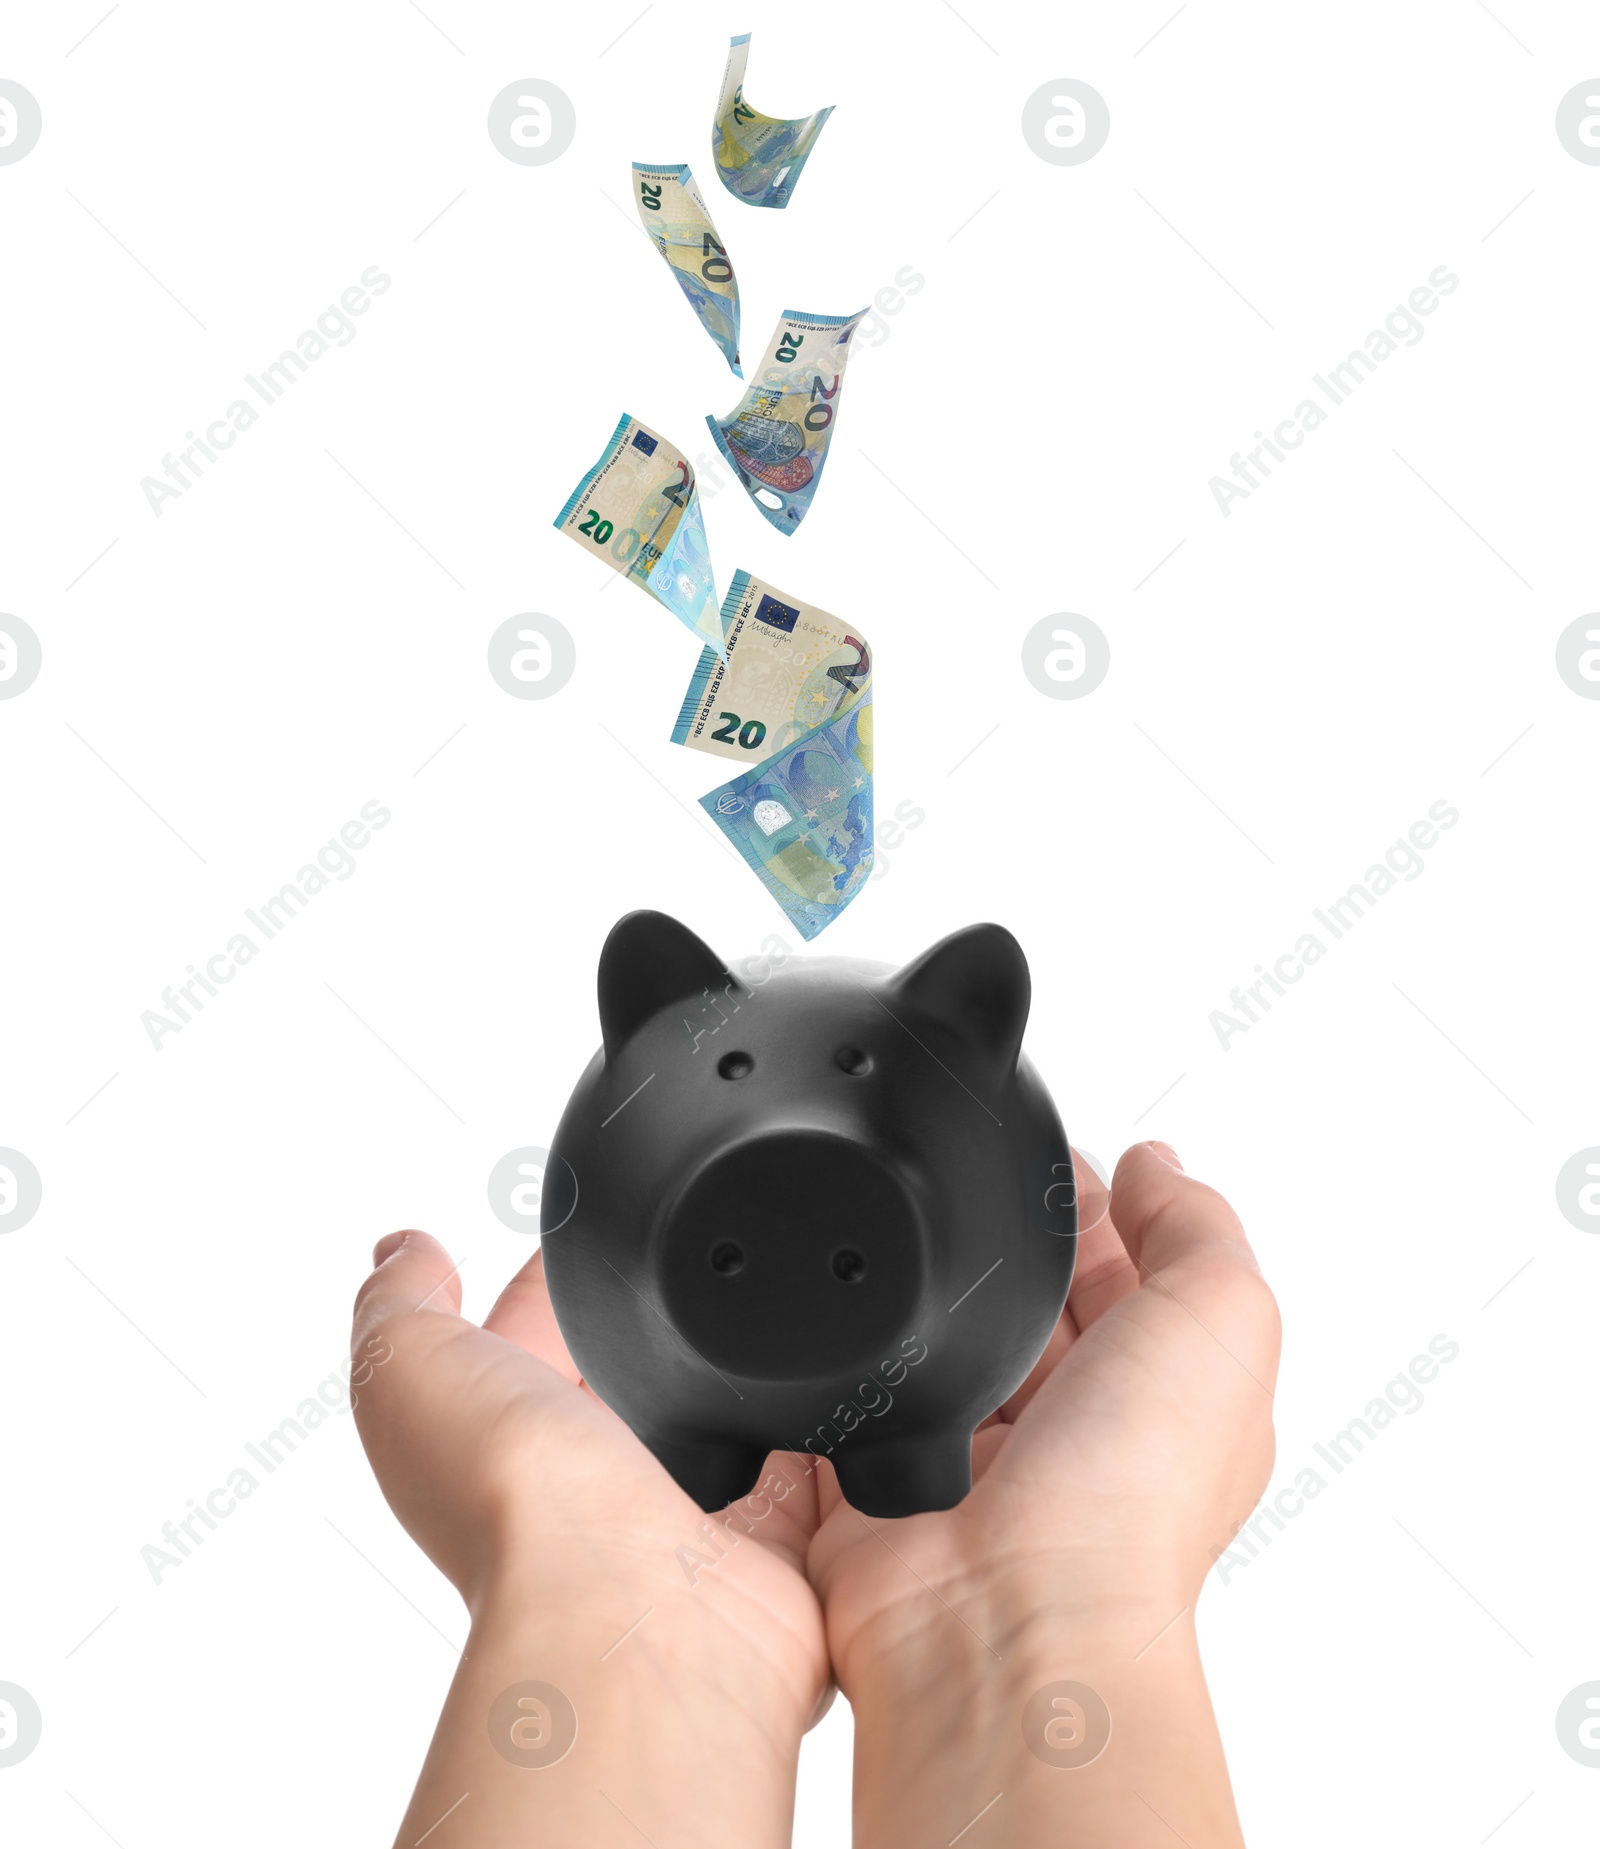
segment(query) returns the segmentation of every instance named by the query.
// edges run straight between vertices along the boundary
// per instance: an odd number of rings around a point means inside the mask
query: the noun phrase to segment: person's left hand
[[[810,1575],[823,1599],[836,1674],[850,1699],[896,1648],[926,1626],[941,1634],[952,1607],[966,1600],[986,1614],[973,1634],[1061,1609],[1069,1588],[1085,1619],[1115,1611],[1141,1612],[1154,1632],[1175,1614],[1190,1614],[1212,1560],[1259,1500],[1275,1455],[1271,1414],[1280,1340],[1278,1310],[1234,1211],[1222,1196],[1186,1174],[1167,1145],[1146,1142],[1124,1153],[1108,1191],[1080,1156],[1077,1160],[1081,1230],[1071,1291],[1056,1329],[1026,1381],[974,1435],[972,1492],[954,1509],[870,1524],[841,1497],[830,1465],[822,1471],[823,1519],[810,1555]]]

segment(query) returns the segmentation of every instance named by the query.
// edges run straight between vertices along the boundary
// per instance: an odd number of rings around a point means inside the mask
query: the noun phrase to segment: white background
[[[1201,1607],[1202,1637],[1248,1834],[1255,1843],[1564,1843],[1593,1835],[1600,1781],[1557,1744],[1558,1701],[1600,1671],[1592,1449],[1596,1241],[1557,1212],[1557,1169],[1596,1141],[1593,785],[1600,711],[1557,677],[1556,636],[1593,607],[1599,175],[1557,142],[1556,102],[1600,68],[1594,10],[1553,0],[1267,3],[1146,7],[706,5],[532,9],[477,0],[242,7],[88,3],[17,10],[0,70],[40,99],[44,136],[0,181],[6,283],[1,602],[42,637],[42,676],[0,711],[4,956],[0,1138],[38,1165],[44,1206],[0,1245],[6,1493],[0,1674],[39,1701],[44,1742],[0,1777],[0,1821],[16,1843],[388,1841],[465,1629],[457,1600],[388,1515],[345,1417],[333,1419],[159,1587],[139,1555],[335,1369],[374,1237],[417,1224],[461,1255],[469,1312],[481,1313],[530,1246],[489,1212],[486,1175],[508,1149],[545,1142],[597,1035],[592,968],[605,929],[640,904],[672,910],[732,958],[787,924],[694,808],[718,767],[666,740],[695,650],[681,628],[549,526],[624,408],[696,453],[738,390],[632,221],[628,161],[689,159],[739,267],[749,354],[784,307],[848,313],[911,265],[926,284],[852,361],[825,482],[800,533],[778,536],[731,486],[706,497],[719,588],[742,565],[863,627],[877,651],[878,815],[910,799],[927,817],[818,948],[899,960],[978,917],[1014,928],[1035,972],[1030,1044],[1076,1141],[1108,1163],[1129,1140],[1159,1134],[1238,1204],[1285,1309],[1278,1482],[1442,1332],[1461,1346],[1426,1396]],[[837,104],[787,213],[747,210],[716,185],[707,138],[729,32],[753,29],[749,96],[773,115]],[[371,798],[394,815],[356,863],[158,1054],[139,1019]],[[374,263],[394,282],[337,347],[159,519],[139,484]],[[1207,486],[1441,263],[1461,286],[1271,479],[1224,518]],[[1224,1052],[1207,1020],[1439,799],[1461,820],[1300,985]],[[519,611],[555,614],[577,638],[577,674],[549,701],[511,699],[486,671],[488,636]],[[1054,612],[1088,614],[1110,637],[1111,673],[1083,700],[1046,699],[1020,671],[1022,636]],[[551,166],[514,166],[488,140],[490,98],[525,76],[559,84],[577,109],[576,140]],[[1094,84],[1111,108],[1110,141],[1087,165],[1049,166],[1022,139],[1023,102],[1063,75]],[[836,1845],[847,1827],[850,1720],[843,1703],[805,1748],[798,1841]]]

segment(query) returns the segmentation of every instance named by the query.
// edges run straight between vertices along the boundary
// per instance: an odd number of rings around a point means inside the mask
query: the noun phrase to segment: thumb
[[[358,1357],[375,1332],[393,1317],[414,1312],[428,1312],[454,1317],[460,1314],[461,1293],[458,1269],[443,1246],[425,1233],[413,1230],[385,1235],[374,1250],[375,1268],[359,1290],[353,1312],[352,1354]]]
[[[1277,1307],[1234,1210],[1219,1193],[1186,1175],[1169,1145],[1147,1142],[1125,1151],[1112,1178],[1112,1217],[1139,1272],[1141,1286],[1175,1302],[1270,1395],[1278,1366],[1281,1324]]]
[[[1236,1214],[1221,1194],[1188,1176],[1171,1146],[1154,1141],[1134,1145],[1121,1156],[1112,1180],[1111,1216],[1132,1259],[1143,1275],[1176,1266],[1219,1265],[1259,1273],[1259,1266]]]

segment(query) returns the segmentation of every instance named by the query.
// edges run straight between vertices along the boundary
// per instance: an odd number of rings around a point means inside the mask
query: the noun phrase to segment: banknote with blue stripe
[[[645,230],[662,255],[703,328],[723,354],[735,377],[743,378],[739,355],[740,307],[738,284],[734,268],[689,167],[685,164],[650,165],[634,161],[632,171],[636,205]]]
[[[784,210],[792,199],[796,183],[832,110],[831,105],[802,118],[776,119],[753,109],[744,98],[743,87],[751,34],[733,36],[713,126],[713,150],[717,173],[727,190],[750,205]]]
[[[850,315],[832,316],[785,310],[739,405],[726,418],[706,418],[714,441],[764,518],[779,531],[790,535],[805,518],[820,483],[837,415],[853,336],[867,308]]]
[[[848,625],[746,571],[739,571],[724,602],[725,659],[706,649],[687,689],[672,736],[687,747],[742,760],[748,768],[699,800],[807,941],[831,924],[865,883],[873,864],[872,666],[870,648]]]
[[[599,460],[581,478],[552,524],[609,567],[647,591],[704,642],[721,653],[722,625],[704,523],[691,464],[669,441],[627,414],[622,414]]]

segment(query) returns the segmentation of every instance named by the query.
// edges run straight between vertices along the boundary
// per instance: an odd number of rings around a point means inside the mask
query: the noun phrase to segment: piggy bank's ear
[[[890,990],[946,1026],[981,1053],[998,1071],[1011,1072],[1019,1055],[1031,997],[1031,981],[1025,956],[1013,934],[995,923],[974,924],[945,938],[900,971],[891,981]]]
[[[720,990],[728,980],[724,964],[702,940],[670,916],[647,909],[626,914],[610,931],[599,957],[598,999],[605,1055],[613,1058],[636,1030],[668,1004],[692,997],[699,998],[705,989]]]

